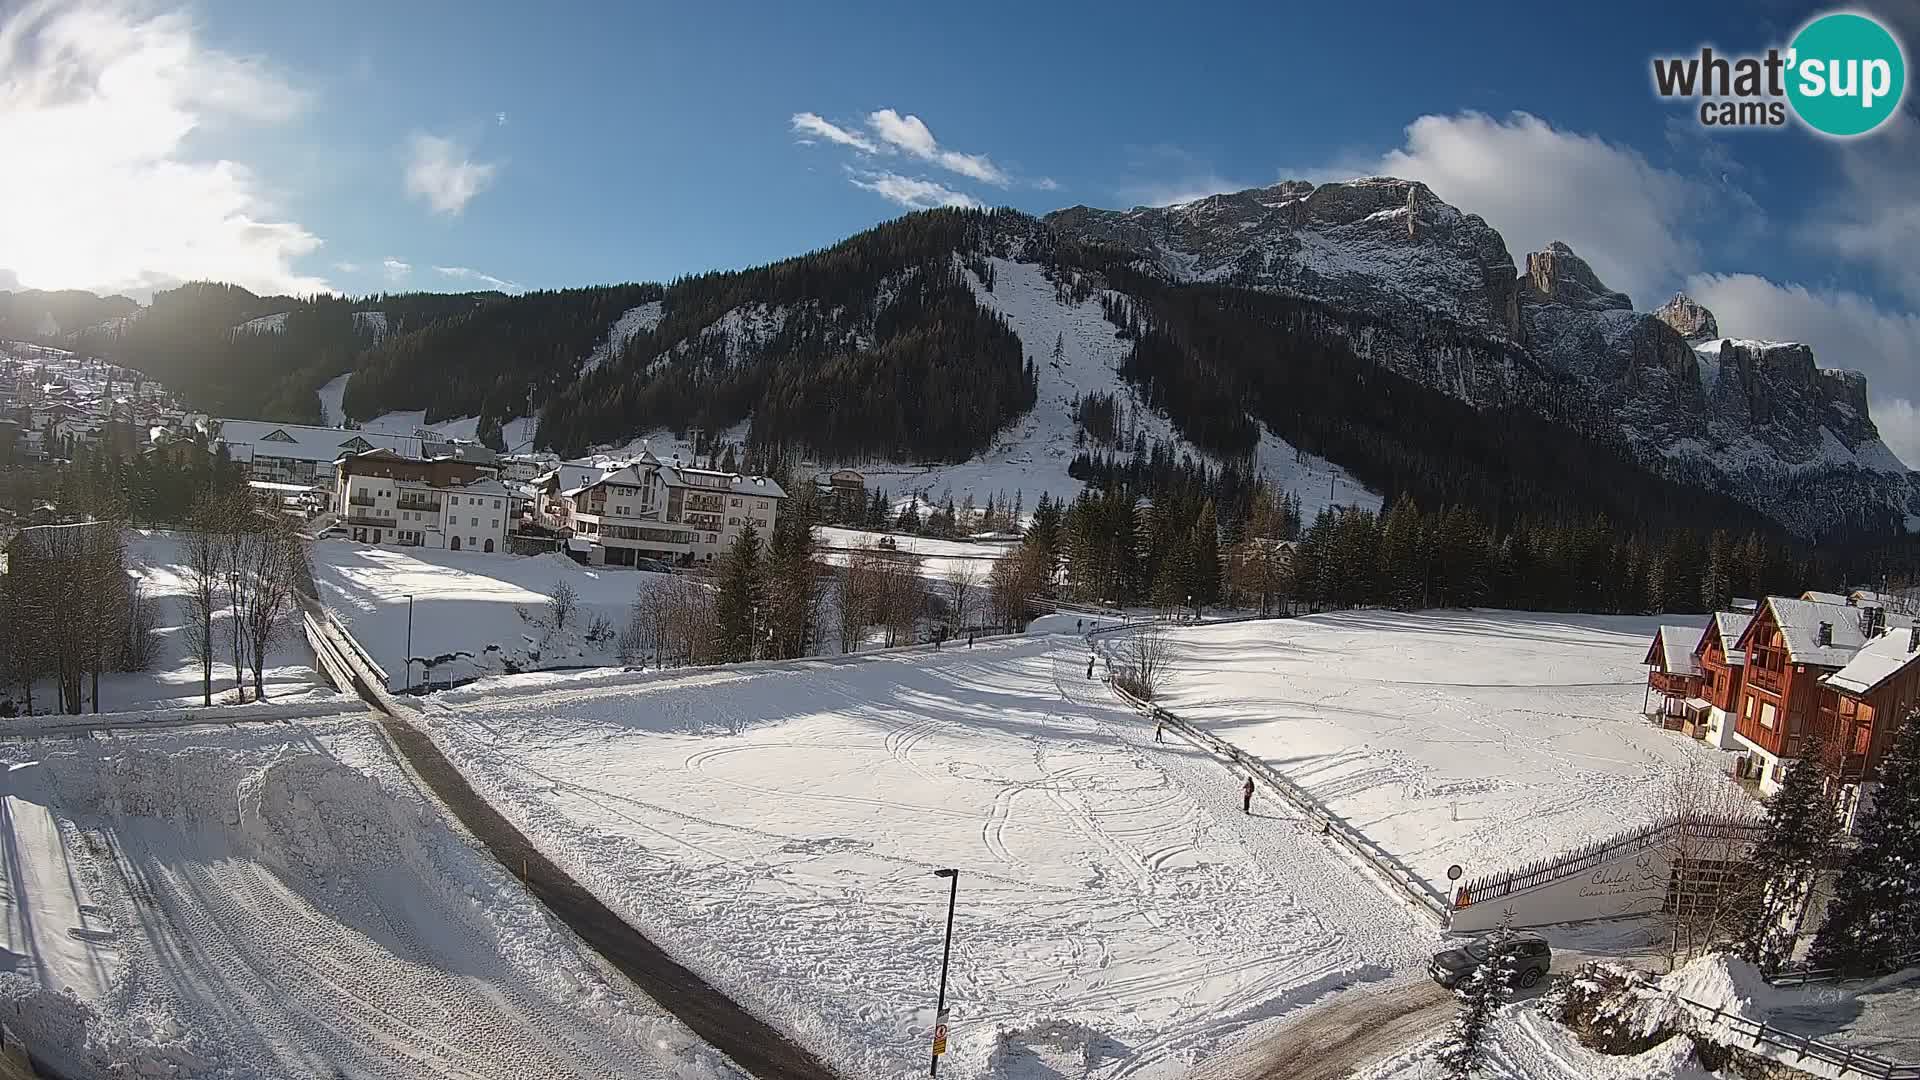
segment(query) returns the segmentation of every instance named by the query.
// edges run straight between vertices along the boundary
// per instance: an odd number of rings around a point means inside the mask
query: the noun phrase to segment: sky
[[[1847,141],[1796,128],[1736,132],[1701,127],[1691,106],[1655,97],[1651,57],[1780,46],[1824,7],[1786,0],[1511,7],[1376,1],[1365,5],[978,3],[963,9],[880,4],[363,2],[294,5],[254,0],[0,0],[0,289],[73,287],[145,297],[180,280],[226,279],[264,293],[557,288],[744,267],[818,248],[911,209],[937,205],[1011,206],[1025,211],[1162,204],[1295,178],[1323,181],[1380,173],[1413,178],[1499,228],[1515,258],[1563,239],[1644,309],[1683,289],[1715,311],[1724,334],[1810,342],[1822,365],[1867,371],[1876,421],[1896,453],[1920,461],[1920,92],[1880,131]],[[1920,0],[1860,3],[1920,53]]]

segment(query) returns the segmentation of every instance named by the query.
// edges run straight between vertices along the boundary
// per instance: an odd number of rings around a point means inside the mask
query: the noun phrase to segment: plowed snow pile
[[[739,1074],[650,1001],[613,987],[501,868],[454,835],[389,758],[377,731],[367,721],[343,719],[269,730],[146,734],[100,744],[70,741],[7,745],[8,923],[35,927],[13,946],[13,969],[0,975],[0,993],[18,1008],[8,1023],[37,1055],[72,1077],[138,1075],[240,1078],[321,1077],[731,1077]],[[84,956],[52,955],[59,922],[84,922],[64,930],[87,948]],[[24,818],[53,823],[28,835],[20,827]]]
[[[619,677],[553,678],[531,687],[486,682],[428,699],[428,730],[478,789],[559,864],[690,967],[827,1059],[843,1076],[874,1080],[925,1075],[949,892],[934,868],[960,869],[951,984],[952,1048],[941,1077],[1170,1078],[1260,1021],[1421,960],[1433,934],[1283,807],[1260,799],[1243,815],[1236,779],[1189,745],[1154,741],[1153,728],[1085,676],[1085,646],[1070,636],[1046,634],[852,662],[772,664]]]

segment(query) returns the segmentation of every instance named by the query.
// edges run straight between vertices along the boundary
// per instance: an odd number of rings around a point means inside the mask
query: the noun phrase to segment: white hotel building
[[[589,543],[589,561],[595,565],[632,566],[642,558],[683,565],[708,562],[729,548],[748,525],[757,530],[763,544],[767,541],[787,493],[771,479],[661,462],[649,452],[623,465],[591,466],[565,464],[540,479],[539,519],[551,527],[566,528]]]

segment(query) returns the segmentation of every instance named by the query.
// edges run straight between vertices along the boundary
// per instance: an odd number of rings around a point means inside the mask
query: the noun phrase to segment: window
[[[496,510],[500,509],[502,503],[497,499],[492,500],[492,508]]]
[[[468,546],[470,547],[476,544],[477,538],[470,536],[467,539]]]
[[[1770,729],[1775,728],[1777,716],[1775,706],[1770,703],[1763,703],[1760,708],[1759,719],[1762,726]]]
[[[1772,780],[1777,783],[1783,780],[1785,773],[1785,768],[1781,763],[1777,762],[1772,767]]]
[[[498,518],[495,518],[490,521],[490,526],[495,529],[499,529],[500,522]]]
[[[470,518],[470,527],[477,527],[479,519],[475,516]]]
[[[740,525],[740,519],[735,516],[730,516],[727,520],[727,525],[731,527]]]
[[[761,509],[765,509],[767,506],[767,500],[763,499],[758,499],[755,503],[756,508]]]
[[[737,508],[741,506],[741,499],[736,497],[731,499],[730,503],[730,507]]]

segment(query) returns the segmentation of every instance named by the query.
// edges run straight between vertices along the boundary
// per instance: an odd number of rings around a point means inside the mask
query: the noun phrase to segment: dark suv
[[[1432,978],[1442,986],[1453,988],[1465,981],[1488,957],[1494,944],[1503,938],[1499,935],[1489,935],[1467,943],[1462,947],[1444,950],[1433,957],[1429,964],[1429,972]],[[1532,933],[1511,933],[1503,937],[1509,945],[1512,961],[1512,984],[1524,988],[1534,987],[1551,970],[1552,950],[1543,936]]]

